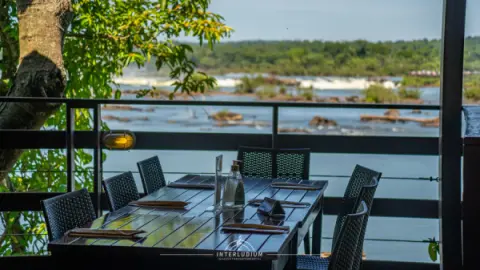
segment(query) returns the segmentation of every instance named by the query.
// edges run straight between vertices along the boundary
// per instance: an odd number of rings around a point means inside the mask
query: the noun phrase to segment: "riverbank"
[[[199,97],[242,97],[250,98],[261,101],[297,102],[330,103],[371,103],[394,104],[412,104],[416,105],[425,103],[421,98],[409,98],[397,97],[396,99],[386,100],[382,97],[373,99],[369,96],[363,97],[361,95],[343,96],[336,96],[322,97],[317,95],[308,89],[306,90],[300,90],[295,94],[283,93],[270,89],[268,90],[259,90],[252,93],[221,91],[207,91],[204,93],[197,93],[193,92],[189,94],[177,92],[173,95],[175,99],[190,100],[195,100]],[[150,90],[143,98],[156,99],[168,99],[171,91],[163,89]],[[123,95],[137,95],[144,92],[146,90],[141,89],[139,90],[122,90]],[[134,107],[128,108],[128,106],[117,106],[113,107],[107,106],[103,109],[110,110],[120,110],[123,108],[126,110],[134,110]]]

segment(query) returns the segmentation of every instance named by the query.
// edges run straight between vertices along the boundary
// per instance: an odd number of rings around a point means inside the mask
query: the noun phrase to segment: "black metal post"
[[[463,178],[464,184],[463,207],[463,262],[465,270],[478,269],[478,244],[480,240],[480,235],[478,232],[480,225],[480,212],[478,208],[480,204],[480,196],[477,194],[480,189],[480,181],[478,181],[478,177],[480,174],[480,167],[477,165],[480,164],[480,139],[477,132],[476,136],[465,137],[464,142],[464,147]]]
[[[314,221],[313,225],[312,240],[312,254],[316,255],[321,253],[322,234],[323,222],[324,197],[323,195],[320,202],[320,210],[317,216]]]
[[[75,154],[74,141],[75,119],[75,109],[73,108],[67,103],[66,106],[66,130],[67,134],[66,139],[66,149],[67,165],[66,163],[67,171],[67,192],[71,192],[75,190],[75,177],[74,173],[75,169]]]
[[[101,198],[101,194],[102,188],[101,184],[102,178],[102,160],[101,137],[101,126],[102,122],[101,117],[101,105],[97,104],[93,109],[93,130],[95,134],[95,146],[93,150],[94,172],[93,180],[95,200],[94,202],[97,216],[102,216]]]
[[[440,182],[439,194],[440,200],[439,208],[440,214],[441,269],[462,270],[461,211],[461,148],[462,144],[461,133],[463,70],[464,38],[465,24],[466,0],[444,0],[443,29],[441,64],[441,91],[440,102],[441,106],[440,115],[440,138],[439,142],[440,166],[439,176]]]
[[[480,183],[479,179],[480,171],[479,163],[480,165],[480,106],[465,106],[464,111],[466,122],[466,127],[463,146],[463,192],[462,196],[463,216],[462,232],[463,254],[463,265],[464,269],[478,269],[478,244],[480,241],[480,234],[478,233],[480,225],[480,213],[479,209],[480,203],[480,195],[479,197]]]
[[[278,106],[273,106],[272,115],[272,148],[276,148],[277,146],[278,124]]]
[[[289,270],[296,270],[297,268],[297,256],[292,254],[298,254],[298,245],[297,247],[298,239],[298,230],[293,237],[289,245],[290,245],[288,257],[288,261],[284,269]]]

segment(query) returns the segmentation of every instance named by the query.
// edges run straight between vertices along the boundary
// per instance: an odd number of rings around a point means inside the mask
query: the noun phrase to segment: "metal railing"
[[[102,135],[101,124],[101,105],[113,104],[179,106],[208,106],[263,107],[272,109],[272,125],[271,134],[242,134],[175,132],[134,132],[137,140],[134,150],[192,150],[215,151],[236,151],[240,145],[287,148],[309,147],[313,153],[347,153],[409,155],[438,155],[438,137],[361,136],[314,135],[310,134],[304,135],[279,133],[279,109],[290,108],[397,109],[439,110],[439,105],[376,104],[328,103],[242,102],[141,100],[57,99],[16,98],[0,97],[0,102],[45,102],[66,104],[67,110],[67,130],[56,131],[0,130],[0,148],[17,149],[66,149],[67,157],[67,191],[72,191],[75,185],[75,168],[73,152],[75,148],[93,149],[94,154],[93,167],[93,189],[92,198],[99,213],[107,208],[106,199],[101,191],[102,169],[100,139]],[[371,215],[386,217],[430,218],[434,219],[438,218],[438,201],[433,200],[376,198]],[[29,193],[0,193],[0,211],[40,211],[40,201],[61,194],[57,192]],[[81,108],[93,109],[93,129],[89,131],[74,131],[74,110]],[[326,197],[324,214],[333,215],[338,213],[341,205],[341,197]],[[436,177],[405,178],[405,180],[438,181]],[[311,175],[317,177],[350,177],[347,175]],[[385,179],[396,179],[399,177],[385,177]]]
[[[75,148],[93,149],[94,154],[93,167],[93,194],[98,213],[102,210],[101,185],[102,171],[100,138],[102,134],[101,127],[101,104],[153,105],[176,106],[186,105],[193,106],[264,107],[272,109],[272,127],[271,134],[246,134],[162,132],[135,132],[137,142],[134,149],[151,150],[198,150],[221,151],[236,151],[240,145],[267,147],[294,148],[302,147],[309,148],[315,153],[347,153],[380,154],[438,155],[438,137],[359,136],[315,135],[279,134],[279,108],[323,108],[406,109],[439,110],[439,105],[381,104],[357,103],[302,103],[280,102],[235,102],[213,101],[183,101],[127,99],[116,100],[112,99],[63,99],[51,98],[45,99],[0,97],[0,102],[45,102],[67,104],[67,125],[65,131],[1,130],[0,148],[19,149],[67,149],[67,191],[73,191],[75,166],[73,155]],[[395,199],[376,199],[384,201],[373,209],[373,215],[429,218],[438,218],[437,201],[427,200]],[[39,199],[51,197],[55,193],[2,193],[0,197],[0,211],[39,210]],[[93,131],[74,131],[74,110],[80,108],[93,109]],[[327,198],[327,213],[335,214],[340,204],[339,198]],[[435,180],[435,176],[428,179]]]

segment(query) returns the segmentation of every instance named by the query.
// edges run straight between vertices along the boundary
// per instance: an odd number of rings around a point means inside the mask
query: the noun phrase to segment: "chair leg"
[[[305,254],[309,254],[311,253],[310,248],[310,231],[308,231],[304,238],[303,243],[304,241],[304,246]]]

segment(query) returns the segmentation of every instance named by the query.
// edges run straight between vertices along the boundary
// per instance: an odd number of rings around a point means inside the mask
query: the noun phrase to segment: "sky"
[[[373,41],[384,40],[405,40],[429,38],[441,38],[443,4],[443,0],[212,0],[210,7],[211,11],[221,14],[225,19],[226,24],[234,28],[235,32],[230,39],[231,41],[246,40],[290,40],[295,39],[320,40],[346,40],[365,39]],[[468,0],[466,35],[480,35],[480,0]]]

